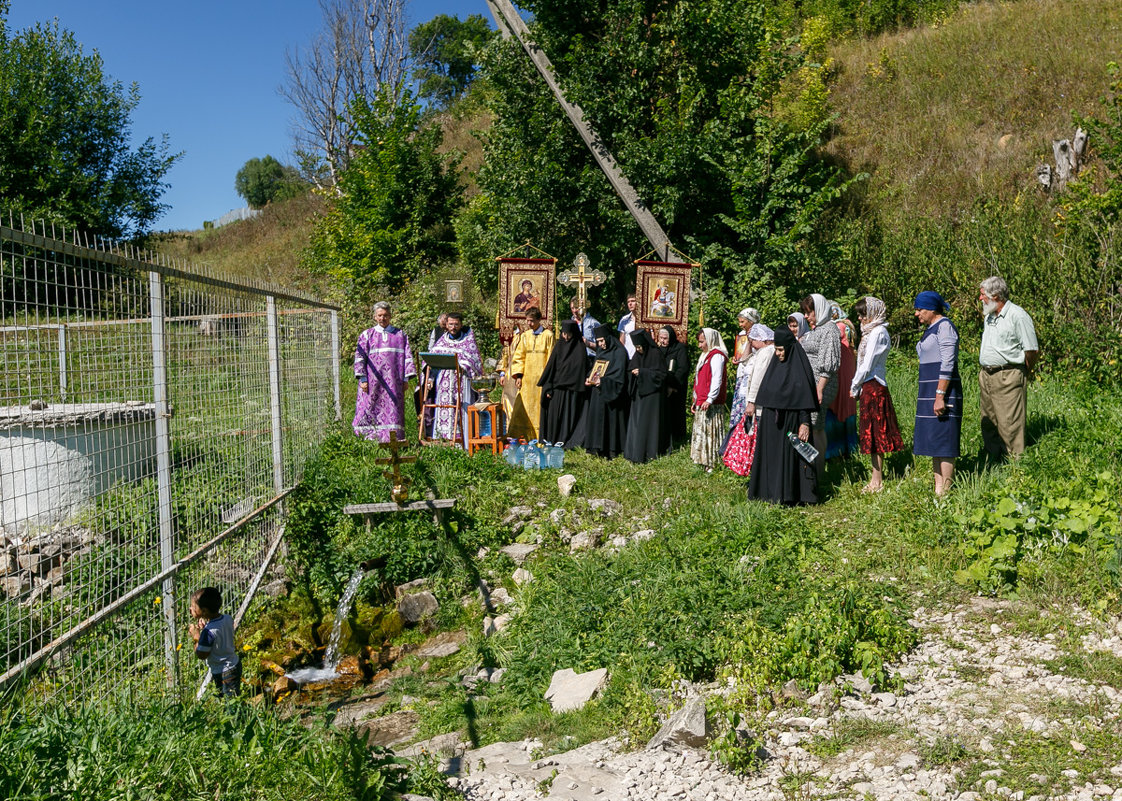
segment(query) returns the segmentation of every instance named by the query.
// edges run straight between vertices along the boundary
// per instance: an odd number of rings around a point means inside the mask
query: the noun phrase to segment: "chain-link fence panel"
[[[304,463],[339,413],[338,310],[298,294],[211,276],[143,254],[10,220],[0,227],[0,365],[0,683],[12,701],[91,699],[119,693],[193,691],[204,674],[188,632],[190,594],[205,585],[219,588],[225,613],[239,617],[263,579],[283,531],[283,496],[299,481]]]

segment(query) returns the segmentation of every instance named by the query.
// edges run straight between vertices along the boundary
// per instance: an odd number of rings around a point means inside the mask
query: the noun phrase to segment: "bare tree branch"
[[[297,151],[305,156],[304,173],[321,188],[333,186],[340,170],[345,167],[353,148],[355,132],[351,106],[356,99],[372,100],[379,91],[387,90],[395,103],[400,99],[408,72],[408,47],[405,29],[405,0],[320,0],[324,26],[305,51],[291,50],[286,53],[286,83],[280,88],[281,94],[293,104],[298,114],[294,131]]]

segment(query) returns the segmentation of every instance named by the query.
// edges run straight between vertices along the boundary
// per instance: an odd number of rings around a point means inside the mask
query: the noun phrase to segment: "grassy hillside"
[[[150,244],[152,249],[168,257],[196,264],[204,264],[232,276],[265,281],[283,286],[320,294],[314,280],[300,265],[302,254],[307,245],[314,219],[326,209],[325,199],[313,193],[269,205],[254,219],[237,222],[216,229],[187,232],[171,232],[156,234]]]
[[[981,197],[1013,198],[1023,192],[1039,192],[1033,172],[1039,162],[1053,163],[1051,141],[1074,135],[1073,113],[1093,114],[1107,89],[1106,64],[1122,55],[1122,6],[1115,0],[1085,0],[1076,4],[1050,0],[1017,1],[966,6],[940,24],[839,43],[832,52],[838,70],[831,98],[839,116],[837,131],[827,150],[855,170],[871,172],[870,200],[887,215],[953,215]]]

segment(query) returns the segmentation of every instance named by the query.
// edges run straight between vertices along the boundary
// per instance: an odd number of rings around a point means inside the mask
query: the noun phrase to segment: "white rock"
[[[570,474],[565,474],[558,477],[557,482],[559,492],[562,497],[570,497],[574,489],[577,482],[576,477]]]
[[[709,733],[707,724],[705,703],[703,699],[694,697],[686,701],[685,705],[671,716],[647,745],[647,749],[656,749],[668,744],[696,748],[705,747]]]
[[[407,624],[415,624],[436,613],[439,608],[439,604],[435,596],[430,592],[425,591],[402,596],[397,601],[397,609],[403,621]]]
[[[512,579],[516,585],[521,586],[529,583],[533,580],[533,576],[529,571],[522,568],[517,568],[512,575]]]
[[[549,701],[554,712],[560,712],[580,709],[599,692],[606,683],[607,677],[607,669],[603,668],[579,674],[567,668],[556,671],[553,675],[548,689],[545,695],[545,700]]]
[[[501,552],[510,557],[515,564],[520,566],[538,549],[538,545],[530,543],[516,543],[502,547]]]

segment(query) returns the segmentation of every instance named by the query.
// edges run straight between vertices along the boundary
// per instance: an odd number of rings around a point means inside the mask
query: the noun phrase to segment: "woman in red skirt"
[[[857,365],[850,389],[851,397],[860,399],[859,439],[861,452],[870,455],[872,468],[871,478],[862,492],[879,492],[883,486],[883,470],[884,454],[902,450],[903,446],[896,415],[886,381],[886,362],[891,343],[886,323],[886,307],[882,300],[868,296],[855,303],[854,310],[861,325],[862,336],[857,355]]]

